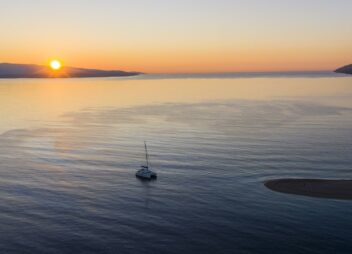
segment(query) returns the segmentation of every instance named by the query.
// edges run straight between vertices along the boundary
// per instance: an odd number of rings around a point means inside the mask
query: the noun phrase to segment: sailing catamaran
[[[157,178],[157,174],[149,169],[150,168],[149,157],[146,142],[144,142],[145,146],[146,160],[146,165],[142,165],[140,169],[136,172],[136,177],[138,177],[144,179],[148,179],[148,180]]]

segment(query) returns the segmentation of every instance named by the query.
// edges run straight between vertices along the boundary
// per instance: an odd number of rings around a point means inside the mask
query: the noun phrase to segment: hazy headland
[[[108,70],[90,69],[70,67],[64,67],[59,70],[53,70],[48,66],[37,65],[29,64],[20,64],[4,63],[0,63],[0,78],[77,78],[100,77],[117,77],[136,76],[142,73],[136,72],[129,72],[118,70]]]
[[[352,74],[352,64],[348,65],[347,65],[337,69],[335,72],[340,73],[348,74]]]

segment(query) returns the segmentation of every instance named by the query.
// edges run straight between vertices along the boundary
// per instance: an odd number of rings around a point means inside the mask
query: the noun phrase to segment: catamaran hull
[[[142,175],[137,173],[136,176],[137,178],[145,180],[150,180],[157,179],[157,175],[156,174],[152,175]]]

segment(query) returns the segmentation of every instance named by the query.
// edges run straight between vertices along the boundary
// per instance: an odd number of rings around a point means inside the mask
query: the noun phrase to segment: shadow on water
[[[142,187],[143,191],[144,202],[145,208],[150,208],[150,201],[152,198],[153,191],[153,187],[152,186],[157,183],[157,178],[149,179],[143,179],[136,177],[136,179],[140,185]]]

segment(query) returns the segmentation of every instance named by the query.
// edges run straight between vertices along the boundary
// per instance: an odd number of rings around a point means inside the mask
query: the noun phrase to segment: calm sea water
[[[320,199],[275,193],[262,186],[265,180],[286,177],[304,177],[341,179],[352,178],[352,77],[329,73],[291,74],[142,76],[130,79],[0,80],[0,253],[65,253],[297,253],[352,253],[352,201]],[[144,159],[143,140],[148,142],[152,164],[159,177],[157,181],[144,182],[135,178],[134,173]]]

